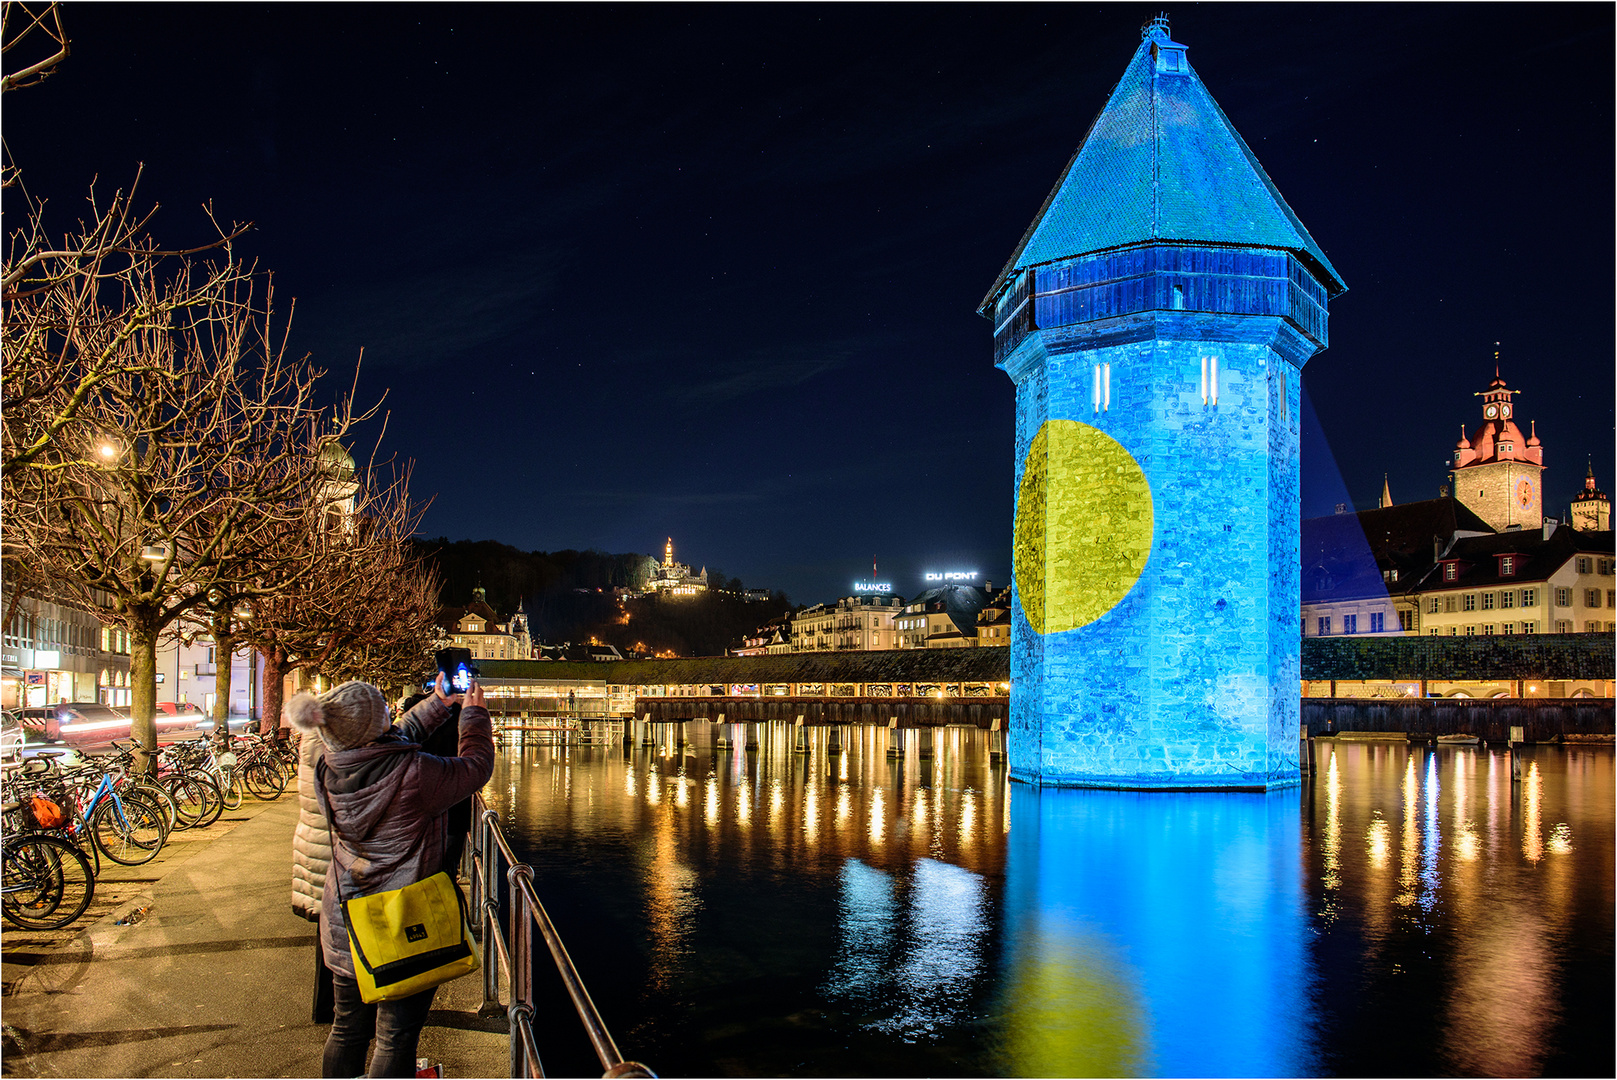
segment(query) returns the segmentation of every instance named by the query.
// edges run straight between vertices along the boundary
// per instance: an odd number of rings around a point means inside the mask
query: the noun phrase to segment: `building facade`
[[[902,605],[902,598],[894,596],[857,595],[842,598],[830,604],[813,605],[790,617],[790,652],[863,651],[900,647],[895,642],[894,618]],[[766,647],[766,652],[773,654],[787,650]]]
[[[3,647],[0,651],[0,706],[9,709],[54,705],[63,702],[90,702],[125,707],[130,703],[129,637],[121,628],[102,624],[93,614],[5,588],[0,590],[0,610],[5,613]]]
[[[534,651],[526,614],[520,606],[510,620],[502,624],[493,609],[486,603],[486,589],[475,587],[471,604],[462,608],[446,608],[440,613],[439,624],[451,646],[468,648],[476,660],[508,660],[533,658]]]

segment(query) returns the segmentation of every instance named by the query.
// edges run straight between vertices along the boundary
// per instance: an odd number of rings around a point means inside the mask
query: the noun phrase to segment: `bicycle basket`
[[[234,766],[237,762],[237,755],[229,751],[225,751],[217,756],[218,766],[227,768]]]
[[[37,794],[26,804],[27,814],[36,828],[49,829],[59,828],[68,822],[68,813],[61,805],[43,794]]]

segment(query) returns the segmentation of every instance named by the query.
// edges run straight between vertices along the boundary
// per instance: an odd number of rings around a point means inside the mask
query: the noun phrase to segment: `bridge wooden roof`
[[[608,662],[576,662],[525,660],[479,660],[480,678],[487,683],[521,679],[604,681],[610,685],[668,685],[792,683],[879,683],[1001,682],[1010,679],[1009,646],[942,649],[914,649],[804,653],[766,656],[631,660]]]

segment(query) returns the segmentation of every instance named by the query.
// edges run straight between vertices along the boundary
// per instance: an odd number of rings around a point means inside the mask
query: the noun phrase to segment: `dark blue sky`
[[[202,235],[201,201],[257,227],[243,249],[275,272],[279,296],[298,299],[293,339],[344,382],[363,346],[362,394],[389,393],[385,451],[416,460],[415,492],[437,497],[423,531],[544,550],[658,551],[671,534],[681,558],[811,602],[847,594],[874,554],[899,591],[913,596],[926,569],[969,569],[1008,582],[1012,495],[1012,383],[992,366],[990,327],[974,310],[1118,78],[1156,7],[1122,6],[161,6],[67,6],[73,55],[55,78],[6,99],[5,139],[33,195],[49,195],[63,225],[92,177],[123,185],[143,160],[159,238],[177,246]],[[1175,40],[1350,287],[1331,307],[1331,346],[1305,369],[1322,437],[1304,437],[1304,515],[1375,502],[1384,471],[1399,502],[1435,495],[1461,424],[1474,425],[1498,340],[1521,419],[1536,419],[1546,454],[1546,507],[1564,509],[1591,458],[1608,492],[1613,476],[1613,7],[1350,5],[1169,8]]]

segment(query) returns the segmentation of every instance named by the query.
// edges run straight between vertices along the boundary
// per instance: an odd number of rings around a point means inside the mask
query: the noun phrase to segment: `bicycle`
[[[5,919],[24,929],[49,930],[67,926],[82,915],[93,899],[96,879],[84,854],[74,845],[56,836],[39,832],[25,832],[5,837],[0,843],[0,911]],[[7,803],[5,808],[10,811],[15,804]]]
[[[155,857],[165,844],[168,830],[163,812],[135,792],[120,793],[114,781],[115,767],[101,771],[95,764],[61,773],[63,785],[76,790],[74,821],[69,834],[86,833],[100,853],[122,865],[142,865]],[[93,779],[92,774],[100,771],[99,781]]]

